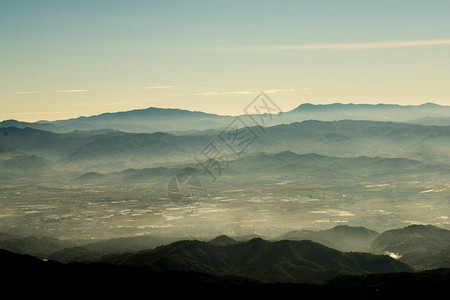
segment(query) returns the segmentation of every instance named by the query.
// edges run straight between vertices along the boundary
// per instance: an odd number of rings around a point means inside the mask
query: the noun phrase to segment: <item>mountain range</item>
[[[291,241],[285,240],[272,242],[256,238],[247,242],[235,243],[229,243],[222,245],[215,242],[187,241],[181,241],[158,247],[153,250],[146,250],[131,254],[127,254],[107,256],[100,261],[122,266],[143,267],[150,267],[157,270],[184,270],[223,275],[228,274],[249,277],[269,282],[305,282],[314,283],[323,282],[332,278],[339,274],[355,274],[412,271],[407,265],[387,256],[377,256],[366,253],[349,252],[345,253],[339,251],[308,240],[298,241]]]
[[[333,157],[314,154],[297,154],[288,150],[273,154],[261,153],[247,156],[230,162],[229,169],[223,169],[223,173],[228,175],[226,180],[238,180],[243,177],[249,182],[253,180],[263,180],[266,176],[281,178],[285,180],[299,180],[305,183],[313,183],[319,180],[321,183],[356,182],[363,180],[376,180],[387,181],[391,179],[411,178],[411,171],[417,176],[446,176],[449,172],[447,166],[425,164],[419,161],[402,158],[362,157],[353,157],[349,158]],[[85,173],[73,179],[75,183],[88,185],[103,184],[116,184],[145,182],[151,180],[166,182],[175,174],[182,172],[193,174],[199,177],[204,176],[204,171],[200,166],[190,163],[167,167],[159,167],[139,169],[130,168],[119,172],[108,172],[104,173],[92,172]],[[255,178],[254,173],[260,174]]]
[[[29,128],[21,129],[14,127],[0,128],[0,152],[6,155],[21,155],[12,165],[21,164],[17,160],[30,159],[23,155],[34,155],[55,163],[64,164],[65,168],[78,165],[92,167],[92,171],[101,170],[101,166],[109,165],[112,169],[161,166],[161,163],[194,162],[196,157],[202,158],[200,154],[213,140],[217,148],[228,154],[228,159],[233,160],[239,157],[229,149],[233,147],[232,141],[222,140],[218,137],[222,131],[209,132],[206,134],[179,136],[166,133],[129,133],[113,131],[88,134],[77,133],[61,134]],[[273,153],[288,151],[299,153],[314,153],[324,156],[348,157],[365,156],[393,158],[405,158],[427,162],[445,164],[450,161],[450,126],[430,126],[401,123],[344,120],[335,122],[307,121],[264,128],[257,126],[249,128],[257,136],[240,155],[241,157],[262,152]]]
[[[340,225],[330,229],[317,231],[305,230],[295,230],[269,240],[258,237],[230,237],[223,235],[210,240],[179,239],[154,236],[144,236],[117,238],[98,241],[70,241],[47,237],[20,237],[5,233],[0,233],[0,248],[22,254],[28,254],[44,259],[54,260],[66,263],[75,262],[90,262],[103,261],[120,265],[141,266],[150,266],[157,269],[177,269],[210,272],[214,270],[252,277],[254,270],[262,280],[294,280],[297,275],[312,281],[322,279],[331,274],[342,273],[357,273],[365,271],[375,272],[377,270],[372,262],[377,259],[380,264],[379,256],[372,256],[360,253],[351,254],[356,251],[391,257],[406,264],[416,270],[449,267],[450,231],[432,225],[412,225],[398,229],[388,230],[380,234],[367,228]],[[378,267],[397,268],[404,270],[404,265],[394,264],[390,259]]]
[[[93,116],[75,118],[66,120],[30,122],[23,122],[15,120],[6,120],[0,123],[0,127],[32,128],[37,129],[62,133],[77,130],[85,131],[111,129],[129,132],[149,133],[161,131],[173,131],[180,132],[194,130],[219,129],[226,127],[235,117],[192,111],[176,109],[151,108],[111,113],[105,113]],[[364,104],[344,104],[338,103],[323,105],[316,105],[305,103],[290,111],[272,116],[267,114],[257,115],[240,115],[251,126],[256,125],[255,122],[263,126],[271,126],[309,120],[336,121],[345,119],[402,122],[407,122],[430,125],[449,125],[450,107],[431,103],[415,106],[411,105],[406,106],[383,104],[374,105]]]
[[[359,251],[368,252],[372,241],[380,234],[375,231],[362,227],[353,227],[345,225],[340,225],[329,229],[320,231],[304,230],[294,230],[276,238],[275,240],[311,240],[341,251]]]

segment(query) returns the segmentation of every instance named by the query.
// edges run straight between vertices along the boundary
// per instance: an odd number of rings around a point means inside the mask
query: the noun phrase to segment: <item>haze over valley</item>
[[[441,1],[244,1],[122,1],[4,0],[0,5],[0,247],[0,264],[8,286],[19,286],[14,296],[30,293],[32,297],[71,294],[127,297],[187,295],[241,295],[249,291],[253,297],[289,294],[307,298],[378,299],[436,298],[450,291],[450,117],[449,2]]]
[[[360,120],[316,121],[313,108],[306,121],[264,127],[256,126],[239,128],[252,132],[255,138],[241,154],[226,146],[229,141],[218,138],[226,131],[212,128],[186,135],[163,132],[151,133],[127,133],[114,128],[58,133],[33,128],[1,127],[0,132],[3,201],[1,222],[6,231],[28,235],[42,235],[75,239],[96,239],[143,235],[185,236],[208,238],[222,234],[234,236],[256,234],[270,238],[297,229],[326,229],[341,223],[356,226],[364,226],[380,231],[415,224],[431,224],[448,229],[449,167],[450,127],[443,126]],[[195,175],[200,181],[200,196],[193,198],[187,197],[183,203],[173,203],[167,193],[170,179],[183,170]],[[220,160],[216,157],[220,169],[206,172],[198,160],[211,143],[225,154]],[[114,118],[119,122],[124,115],[128,121],[130,114],[120,113]],[[180,111],[160,110],[164,114],[178,115]],[[330,111],[337,105],[331,105],[324,110]],[[153,122],[150,108],[149,125]]]

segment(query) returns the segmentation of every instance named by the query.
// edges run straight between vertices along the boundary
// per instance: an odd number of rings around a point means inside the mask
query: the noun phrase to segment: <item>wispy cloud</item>
[[[213,49],[215,50],[230,51],[252,50],[250,51],[278,50],[347,50],[353,50],[376,49],[401,48],[410,47],[435,46],[444,45],[450,45],[450,39],[442,39],[440,40],[428,40],[406,41],[384,41],[380,42],[358,43],[340,43],[318,44],[283,45],[271,46],[238,47],[220,48]]]
[[[191,95],[193,94],[181,93],[165,93],[164,96],[175,96],[173,97],[184,96]]]
[[[66,90],[61,90],[55,91],[58,93],[79,93],[86,92],[89,90],[75,89],[70,89]]]
[[[256,95],[261,93],[261,91],[227,91],[223,92],[211,91],[210,92],[188,93],[167,93],[163,95],[168,96],[211,96],[230,95]],[[267,94],[273,94],[283,92],[293,92],[296,90],[294,89],[271,89],[269,90],[265,90],[263,91]]]
[[[89,90],[81,89],[68,89],[64,90],[60,90],[54,91],[56,93],[81,93],[86,92]],[[17,92],[13,92],[16,94],[41,94],[43,93],[48,94],[52,92],[34,91],[19,91]]]
[[[22,91],[18,92],[15,92],[15,94],[37,94],[42,92],[39,91]]]
[[[217,92],[211,91],[213,92],[210,92],[196,93],[192,95],[201,96],[209,96],[226,95],[248,95],[255,94],[255,92],[243,91],[239,91],[221,92]]]
[[[16,115],[41,115],[58,114],[77,113],[82,113],[86,111],[54,111],[52,112],[29,112],[15,113],[12,114]]]
[[[164,89],[173,88],[174,86],[169,85],[166,85],[162,86],[147,86],[143,88],[145,89]]]
[[[292,89],[273,89],[271,90],[265,90],[263,91],[267,94],[273,94],[283,92],[293,92],[296,90]]]
[[[141,100],[126,100],[122,101],[106,102],[79,102],[75,103],[75,105],[82,106],[105,106],[118,105],[137,104],[146,103],[151,101],[154,99],[145,99]]]
[[[106,102],[88,103],[82,103],[85,105],[97,106],[108,105],[120,105],[131,104],[135,104],[144,102],[146,101],[121,101],[117,102]]]

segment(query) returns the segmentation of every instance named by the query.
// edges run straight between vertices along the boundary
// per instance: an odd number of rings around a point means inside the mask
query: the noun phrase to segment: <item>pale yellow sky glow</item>
[[[237,51],[248,50],[252,51],[265,50],[334,50],[353,50],[376,49],[402,48],[413,47],[433,46],[450,45],[450,39],[446,39],[442,40],[432,40],[410,41],[390,41],[367,43],[349,43],[327,44],[316,44],[294,45],[268,46],[251,47],[231,48],[221,48],[213,49],[218,51],[223,50]]]
[[[50,1],[42,0],[26,5],[13,1],[0,9],[0,35],[2,39],[0,50],[0,120],[13,119],[24,121],[51,120],[154,107],[185,109],[225,115],[237,115],[263,89],[284,112],[295,108],[303,103],[326,104],[339,102],[350,103],[417,105],[429,102],[450,106],[450,20],[448,16],[450,2],[431,3],[412,0],[408,4],[382,0],[374,2],[356,1],[335,2],[325,1],[286,1],[282,6],[279,2],[239,1],[220,5],[214,2],[192,1],[188,7],[183,1],[161,2],[157,5],[152,1],[135,3],[112,0],[106,14],[103,2],[79,1],[65,1],[54,7]]]

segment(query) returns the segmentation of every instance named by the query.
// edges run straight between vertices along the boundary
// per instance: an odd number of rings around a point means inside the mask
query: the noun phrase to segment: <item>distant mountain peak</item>
[[[365,227],[361,226],[356,226],[342,225],[338,225],[332,228],[333,229],[353,230],[360,230],[371,231],[371,230]]]
[[[293,157],[297,157],[300,155],[294,152],[289,150],[285,150],[277,153],[273,155],[279,157],[277,156]]]
[[[224,246],[238,243],[237,241],[233,239],[226,235],[220,235],[213,239],[214,240],[209,241],[210,244],[212,244],[220,246]]]
[[[271,243],[270,242],[263,239],[259,237],[254,237],[256,238],[253,238],[246,243],[248,244],[252,244],[259,245],[267,243]]]
[[[88,172],[74,179],[74,181],[95,181],[101,179],[105,177],[105,175],[97,172]]]
[[[435,103],[429,102],[419,105],[421,107],[441,107],[441,105]]]

